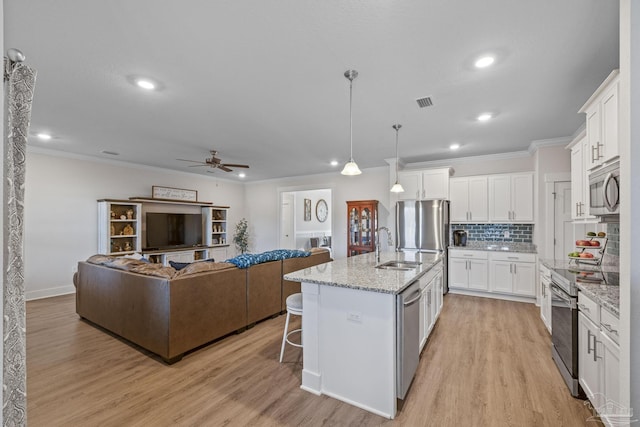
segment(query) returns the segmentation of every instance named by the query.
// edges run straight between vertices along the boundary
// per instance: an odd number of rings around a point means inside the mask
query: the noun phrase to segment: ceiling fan
[[[185,159],[178,159],[176,160],[197,163],[188,167],[193,167],[208,166],[214,169],[220,169],[226,172],[230,172],[233,170],[229,168],[249,168],[249,165],[240,164],[222,163],[220,158],[216,157],[218,151],[214,150],[210,150],[211,156],[210,158],[205,158],[204,162]],[[212,170],[207,172],[213,172]]]

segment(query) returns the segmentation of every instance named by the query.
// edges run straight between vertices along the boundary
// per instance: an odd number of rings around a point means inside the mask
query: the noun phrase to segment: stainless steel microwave
[[[620,178],[619,165],[619,161],[604,167],[593,172],[589,175],[589,214],[597,216],[619,215],[619,209]]]

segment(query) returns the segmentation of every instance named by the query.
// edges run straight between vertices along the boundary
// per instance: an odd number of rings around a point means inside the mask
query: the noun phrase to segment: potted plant
[[[249,238],[248,231],[248,223],[246,219],[242,218],[236,225],[235,233],[233,237],[233,241],[238,251],[243,254],[247,251],[248,247],[248,242]]]

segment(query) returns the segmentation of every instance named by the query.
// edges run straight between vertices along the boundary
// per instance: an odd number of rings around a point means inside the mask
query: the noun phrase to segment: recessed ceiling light
[[[337,160],[332,160],[330,164],[335,167],[336,166],[339,164]]]
[[[484,68],[489,66],[493,64],[495,60],[496,59],[492,56],[485,56],[480,58],[476,61],[474,65],[478,68]]]
[[[156,84],[153,82],[147,79],[142,79],[142,78],[136,80],[136,85],[141,88],[148,90],[153,90],[156,88]]]
[[[449,148],[452,150],[456,150],[460,148],[460,144],[456,143],[454,143],[449,146]]]
[[[246,174],[242,172],[237,175],[241,178],[245,178],[246,176]]]
[[[484,113],[480,115],[477,118],[478,121],[487,121],[491,119],[492,118],[492,114],[490,113]]]
[[[39,139],[44,140],[51,140],[52,138],[53,137],[49,134],[45,133],[39,133],[36,135]]]

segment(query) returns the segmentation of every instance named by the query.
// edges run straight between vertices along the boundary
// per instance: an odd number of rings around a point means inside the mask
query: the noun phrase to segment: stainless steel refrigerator
[[[443,252],[443,285],[444,293],[448,292],[448,270],[447,250],[449,235],[449,200],[408,200],[396,202],[396,240],[398,250],[416,250],[426,252]]]

